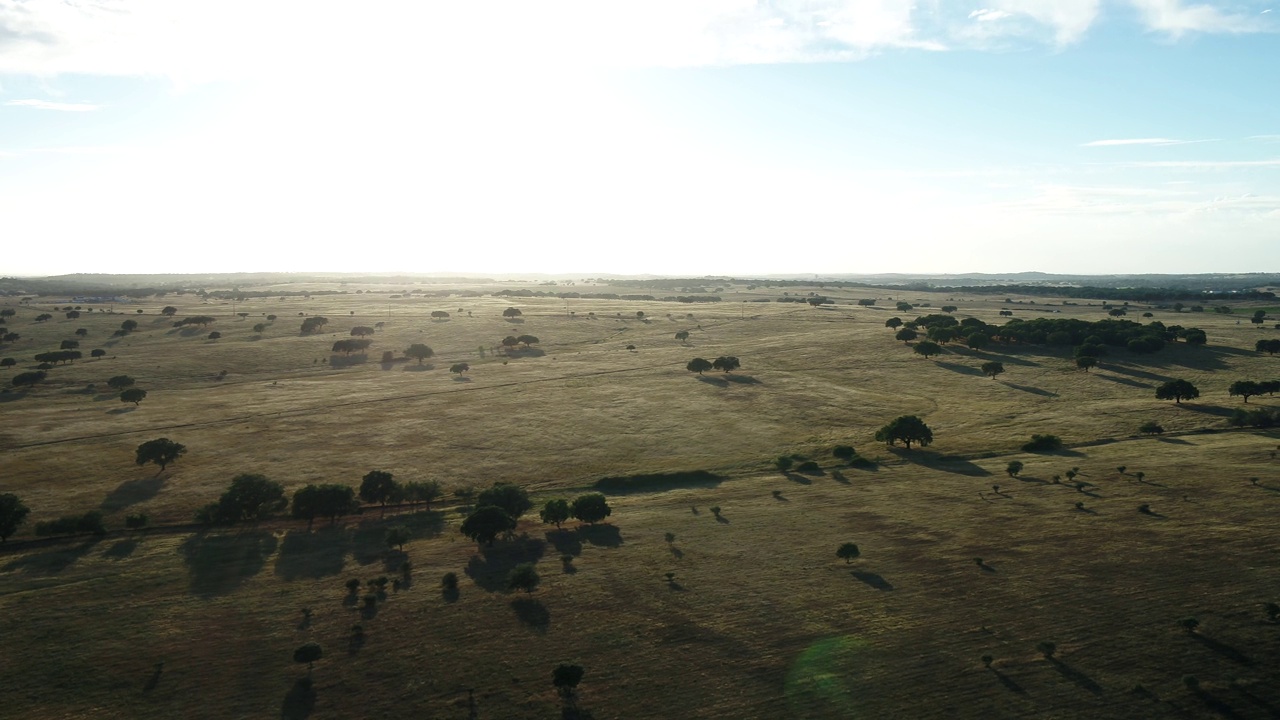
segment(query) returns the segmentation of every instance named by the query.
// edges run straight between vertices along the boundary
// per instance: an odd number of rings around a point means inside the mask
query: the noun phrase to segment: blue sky
[[[1036,0],[897,2],[893,0],[651,0],[454,3],[368,3],[123,0],[0,0],[0,226],[7,241],[0,273],[287,271],[794,273],[1038,271],[1079,273],[1280,271],[1280,13],[1267,2]]]

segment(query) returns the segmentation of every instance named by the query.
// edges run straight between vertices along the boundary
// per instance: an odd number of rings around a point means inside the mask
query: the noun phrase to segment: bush
[[[1140,426],[1139,431],[1144,434],[1151,435],[1158,435],[1164,433],[1164,427],[1153,421],[1149,421]]]
[[[858,456],[857,452],[852,446],[844,445],[838,445],[832,449],[833,456],[847,462],[851,461]]]
[[[351,594],[355,594],[358,590],[361,585],[361,580],[354,578],[350,578],[344,585]]]
[[[685,487],[706,486],[716,486],[722,481],[723,477],[705,470],[696,470],[665,473],[641,474],[626,476],[605,477],[593,484],[595,489],[605,492],[618,494],[632,492],[656,492]]]
[[[1021,472],[1024,467],[1023,463],[1014,459],[1007,464],[1006,469],[1007,474],[1011,477],[1016,477]]]
[[[1030,441],[1024,444],[1021,449],[1025,452],[1047,452],[1059,450],[1063,448],[1063,442],[1058,436],[1046,434],[1033,434]]]
[[[139,513],[126,516],[125,523],[126,528],[131,529],[141,529],[146,527],[150,521],[147,515]]]
[[[784,455],[777,458],[775,462],[776,465],[779,470],[785,472],[791,468],[793,464],[792,458]]]
[[[448,572],[443,575],[441,581],[441,587],[447,591],[455,591],[458,587],[458,575],[454,572]]]
[[[797,471],[803,473],[815,473],[820,472],[820,466],[815,461],[810,460],[800,463],[796,468]]]
[[[63,517],[56,520],[37,523],[35,529],[36,534],[41,536],[60,535],[70,535],[90,533],[96,535],[104,535],[106,531],[103,522],[103,514],[98,511],[92,511],[79,516],[73,515]]]

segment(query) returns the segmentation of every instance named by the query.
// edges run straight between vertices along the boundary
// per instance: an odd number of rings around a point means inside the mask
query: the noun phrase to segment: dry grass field
[[[1208,333],[1206,348],[1175,343],[1150,356],[1114,350],[1090,373],[1075,369],[1068,347],[952,348],[927,361],[894,339],[886,318],[911,319],[954,303],[957,317],[1107,317],[1101,302],[953,295],[943,292],[786,288],[836,298],[834,307],[772,302],[782,290],[725,286],[720,303],[492,297],[501,288],[668,294],[603,286],[547,287],[509,283],[455,288],[482,296],[426,298],[374,285],[301,288],[349,293],[227,302],[172,295],[64,319],[65,299],[35,298],[7,322],[22,339],[0,347],[18,366],[0,370],[3,385],[83,327],[85,359],[52,369],[44,384],[0,394],[0,491],[20,495],[32,514],[0,552],[0,716],[51,718],[588,718],[989,718],[1280,717],[1280,624],[1267,621],[1262,604],[1279,601],[1280,433],[1228,428],[1230,382],[1280,378],[1279,360],[1253,351],[1254,341],[1280,332],[1251,325],[1243,305],[1232,315],[1129,308]],[[705,469],[723,477],[713,485],[611,495],[608,523],[558,531],[527,514],[515,536],[481,549],[458,532],[465,508],[451,494],[431,509],[369,509],[334,526],[281,519],[232,529],[197,530],[191,518],[239,473],[262,473],[293,491],[311,482],[357,485],[370,469],[391,471],[399,481],[438,479],[449,491],[507,481],[528,487],[537,503],[584,492],[601,477]],[[411,527],[412,579],[369,611],[342,587],[347,578],[399,577],[400,556],[387,552],[382,533],[396,523]],[[36,522],[101,509],[112,532],[101,538],[36,539]],[[872,441],[877,428],[901,414],[919,414],[935,432],[931,447],[907,451]],[[184,443],[189,452],[163,472],[134,464],[134,448],[158,436]],[[567,661],[587,669],[573,707],[555,694],[550,670]],[[354,326],[378,324],[366,360],[329,352]],[[1193,381],[1203,396],[1180,405],[1154,399],[1154,387],[1173,377]],[[530,594],[504,589],[508,570],[534,560],[543,584]],[[741,370],[697,376],[684,368],[692,357],[739,356]],[[292,650],[310,640],[324,646],[308,693]],[[125,373],[150,393],[138,407],[121,402],[104,382]],[[1060,435],[1069,449],[1037,455],[1018,450],[1034,432]],[[772,464],[783,453],[817,459],[821,472],[781,474]],[[217,319],[204,330],[173,328],[163,306]],[[847,467],[830,455],[834,444],[852,444],[871,464]],[[503,354],[500,339],[527,333],[541,338],[534,350]],[[301,314],[330,318],[322,333],[300,335]],[[124,532],[125,515],[148,513],[153,530]],[[857,542],[862,556],[848,565],[834,554],[841,542]],[[402,354],[414,342],[436,350],[422,366]],[[457,596],[441,593],[440,576],[452,570],[462,578]],[[993,358],[1007,369],[993,380],[976,369]],[[1077,467],[1083,490],[1051,480]],[[1159,438],[1138,435],[1147,420],[1166,428]],[[140,328],[122,339],[110,336],[128,318]],[[1004,472],[1012,459],[1026,464],[1016,479]],[[462,378],[448,371],[458,361],[472,366]],[[1188,616],[1201,621],[1195,633],[1178,626]]]

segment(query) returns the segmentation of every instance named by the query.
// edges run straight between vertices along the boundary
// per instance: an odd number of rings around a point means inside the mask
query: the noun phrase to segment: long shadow
[[[698,381],[721,388],[727,388],[729,384],[726,380],[721,378],[702,375],[697,376]]]
[[[12,561],[1,568],[3,572],[20,571],[35,574],[55,574],[61,572],[85,555],[98,544],[99,538],[94,538],[73,547],[60,547],[39,553],[30,554]]]
[[[517,617],[522,623],[534,629],[540,633],[546,633],[552,620],[549,611],[541,601],[527,597],[518,597],[511,602],[511,606]]]
[[[1060,394],[1049,391],[1029,386],[1015,384],[1008,382],[1003,382],[1004,385],[1011,388],[1039,396],[1048,397],[1058,397]]]
[[[1112,372],[1142,378],[1161,383],[1170,381],[1175,379],[1169,376],[1136,369],[1122,364],[1108,362],[1106,368]]]
[[[310,678],[299,678],[286,694],[283,700],[281,708],[281,720],[304,720],[310,716],[315,706],[316,694]]]
[[[982,376],[983,374],[979,368],[955,363],[940,361],[935,361],[935,365],[944,369],[961,374],[976,376]]]
[[[852,484],[848,477],[844,475],[842,471],[838,469],[832,469],[831,474],[833,479],[842,484],[847,485]]]
[[[521,348],[519,349],[508,349],[504,354],[510,358],[523,358],[528,357],[532,358],[543,357],[547,353],[543,350],[538,348]]]
[[[606,523],[580,526],[577,530],[577,534],[588,544],[599,547],[616,548],[623,544],[623,539],[618,528],[611,524]]]
[[[330,368],[340,369],[368,363],[368,357],[364,354],[347,356],[337,355],[331,355],[328,364]]]
[[[991,472],[969,461],[959,458],[947,457],[930,451],[919,449],[907,450],[891,446],[890,451],[902,459],[937,470],[974,477],[980,477],[991,476]]]
[[[136,538],[128,538],[117,542],[102,553],[102,557],[114,560],[120,560],[129,557],[138,546],[138,542]]]
[[[155,497],[165,484],[165,479],[158,476],[150,478],[126,481],[110,492],[100,505],[101,509],[108,512],[114,512],[138,503],[144,502]]]
[[[346,528],[334,527],[321,527],[316,533],[303,530],[290,530],[284,535],[275,564],[275,574],[288,581],[304,578],[314,579],[341,574],[345,563],[345,557],[350,548],[350,540]]]
[[[1179,406],[1189,412],[1193,412],[1220,417],[1229,417],[1233,415],[1235,409],[1226,407],[1207,405],[1193,404],[1183,404]]]
[[[1280,709],[1270,702],[1252,693],[1248,689],[1237,684],[1232,688],[1249,702],[1262,708],[1273,718],[1280,718]]]
[[[1164,437],[1156,437],[1157,441],[1168,444],[1185,445],[1191,445],[1193,444],[1180,438]]]
[[[732,374],[727,374],[723,376],[725,381],[737,384],[756,385],[763,384],[763,382],[751,376]]]
[[[1236,648],[1213,638],[1202,635],[1198,633],[1191,633],[1190,636],[1208,648],[1234,661],[1244,665],[1254,665],[1253,660]]]
[[[1103,692],[1103,688],[1091,678],[1082,672],[1064,663],[1056,658],[1049,658],[1049,661],[1054,668],[1065,677],[1082,688],[1096,695],[1101,695]]]
[[[137,406],[131,406],[127,407],[124,407],[112,409],[107,411],[106,414],[117,415],[121,415],[131,413],[137,410]]]
[[[429,363],[425,364],[412,364],[406,365],[402,370],[406,372],[427,372],[435,369],[434,364]]]
[[[580,555],[583,547],[580,535],[572,530],[566,529],[556,529],[558,530],[546,532],[544,536],[546,540],[555,550],[559,554],[576,556]]]
[[[855,570],[851,572],[852,576],[856,579],[875,589],[883,591],[893,591],[895,587],[882,576],[876,573]]]
[[[1222,716],[1234,720],[1243,720],[1243,716],[1241,715],[1233,708],[1222,700],[1202,688],[1197,688],[1192,692],[1212,710]]]
[[[1025,689],[1011,678],[998,670],[993,668],[992,671],[996,676],[1005,688],[1018,694],[1025,695],[1027,694]]]
[[[480,588],[490,592],[504,591],[507,586],[507,576],[516,565],[528,562],[536,562],[543,556],[547,544],[544,540],[531,538],[526,534],[513,540],[496,542],[492,547],[483,547],[478,554],[472,557],[464,571]]]
[[[670,552],[674,558],[678,561],[684,558],[684,553],[681,549],[674,546],[669,546]]]
[[[262,530],[250,530],[235,534],[220,534],[214,535],[202,533],[192,536],[182,543],[180,550],[190,575],[190,591],[205,598],[226,594],[236,589],[247,578],[257,574],[263,568],[266,558],[276,551],[277,539],[271,534]]]
[[[1099,373],[1092,373],[1092,376],[1105,380],[1137,388],[1150,389],[1156,387],[1152,384],[1124,378],[1116,377]]]
[[[803,475],[785,470],[784,474],[787,479],[798,484],[805,485],[813,484],[811,480]]]
[[[154,668],[152,673],[149,677],[143,688],[143,693],[149,693],[157,687],[162,677],[163,671],[163,663],[157,663]]]

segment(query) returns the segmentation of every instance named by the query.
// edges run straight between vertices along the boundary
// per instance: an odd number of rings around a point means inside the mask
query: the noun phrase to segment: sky
[[[1055,272],[1098,273],[1280,272],[1280,1],[1088,0],[539,0],[338,3],[325,0],[0,0],[0,275],[269,271],[702,274]]]

